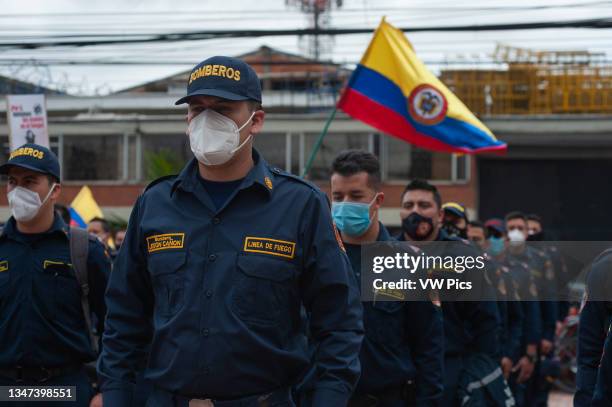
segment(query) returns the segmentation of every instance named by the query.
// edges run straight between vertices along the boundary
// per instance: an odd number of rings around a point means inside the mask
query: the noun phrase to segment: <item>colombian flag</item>
[[[71,226],[86,228],[90,220],[96,217],[103,218],[102,212],[94,198],[89,186],[83,186],[70,205]]]
[[[402,32],[388,23],[383,19],[359,64],[354,72],[338,103],[338,107],[351,116],[393,136],[420,147],[437,151],[460,153],[475,153],[489,151],[502,151],[507,148],[506,144],[497,140],[490,130],[434,75],[428,71],[425,65],[418,59],[412,46]]]

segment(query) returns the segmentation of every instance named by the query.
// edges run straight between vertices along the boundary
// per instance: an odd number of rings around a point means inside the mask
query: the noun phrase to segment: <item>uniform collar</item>
[[[268,164],[256,149],[252,148],[252,156],[254,165],[243,180],[239,188],[244,190],[254,184],[260,185],[270,197],[274,188],[273,176]],[[198,162],[194,157],[183,169],[174,182],[170,193],[174,193],[175,189],[180,187],[182,189],[189,192],[193,192],[197,183],[199,183],[198,176]]]
[[[45,232],[36,235],[48,235],[56,233],[60,233],[67,237],[69,227],[65,223],[61,217],[55,214],[53,223],[50,229]],[[20,236],[26,235],[18,231],[16,225],[16,221],[12,215],[8,220],[4,226],[3,231],[3,235],[14,238]]]
[[[390,235],[388,231],[384,225],[380,222],[379,223],[379,233],[377,239],[377,241],[386,241],[393,240]]]

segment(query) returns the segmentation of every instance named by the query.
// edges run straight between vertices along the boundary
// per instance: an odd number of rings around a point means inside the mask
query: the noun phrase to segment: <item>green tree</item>
[[[167,175],[178,174],[184,166],[184,163],[179,154],[169,149],[161,149],[157,151],[145,151],[144,154],[146,175],[146,179],[150,181]]]

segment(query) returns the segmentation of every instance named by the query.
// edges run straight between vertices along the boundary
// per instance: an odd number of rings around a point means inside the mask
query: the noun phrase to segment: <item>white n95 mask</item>
[[[189,128],[189,137],[191,150],[198,161],[206,165],[220,165],[225,163],[231,159],[238,150],[244,146],[251,137],[251,134],[239,145],[240,132],[251,120],[255,113],[254,111],[247,121],[239,128],[233,120],[211,109],[206,109],[190,121]]]
[[[53,183],[49,192],[42,202],[41,201],[38,193],[22,187],[17,186],[7,194],[10,209],[13,216],[17,221],[26,222],[34,218],[42,206],[47,200],[51,194],[51,193],[57,184]]]

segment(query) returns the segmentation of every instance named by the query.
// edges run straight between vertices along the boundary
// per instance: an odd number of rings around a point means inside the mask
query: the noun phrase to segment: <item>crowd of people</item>
[[[401,230],[394,237],[378,218],[385,201],[378,158],[367,151],[351,150],[338,155],[331,166],[330,198],[308,181],[268,165],[261,153],[252,148],[252,138],[262,131],[264,121],[259,80],[251,67],[236,58],[212,57],[193,69],[210,75],[191,76],[186,95],[176,103],[188,103],[188,134],[194,157],[177,176],[166,176],[148,185],[134,205],[127,229],[113,232],[105,219],[91,219],[86,235],[69,226],[69,211],[56,205],[62,191],[58,159],[48,148],[29,143],[14,152],[0,171],[8,176],[7,192],[11,214],[0,237],[0,386],[76,386],[75,400],[48,402],[60,406],[219,406],[223,407],[346,406],[354,407],[459,406],[545,406],[556,373],[555,334],[574,304],[551,299],[569,278],[563,258],[553,244],[532,247],[528,242],[545,240],[540,217],[516,211],[482,222],[471,220],[461,203],[445,202],[435,186],[424,180],[413,180],[405,187],[400,204]],[[479,280],[488,296],[480,300],[452,299],[438,291],[416,301],[390,300],[361,301],[361,279],[369,271],[361,263],[362,246],[376,242],[396,242],[410,252],[455,256],[485,256],[488,265]],[[608,303],[585,300],[579,346],[576,406],[612,406],[612,385],[609,329],[612,310]],[[606,252],[594,264],[587,290],[605,290],[610,256]],[[239,80],[213,75],[211,65],[240,72]],[[88,367],[96,361],[96,378]],[[22,405],[39,405],[29,397]]]

